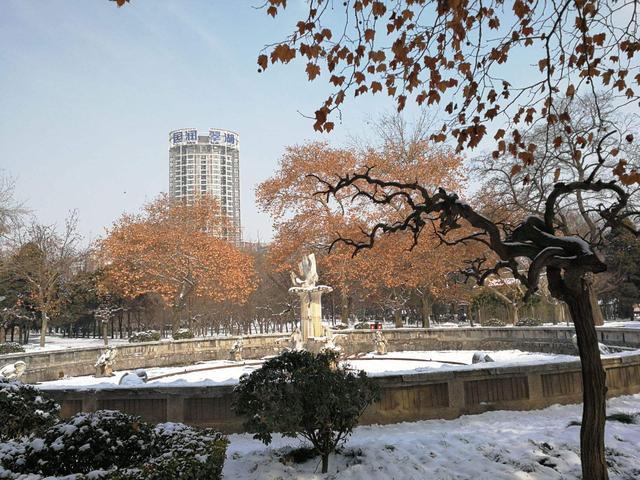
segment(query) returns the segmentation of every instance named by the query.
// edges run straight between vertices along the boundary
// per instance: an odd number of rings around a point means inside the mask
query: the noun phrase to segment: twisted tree
[[[320,183],[317,194],[340,201],[350,194],[351,201],[366,199],[376,205],[392,205],[405,207],[409,213],[400,220],[374,223],[366,233],[356,238],[338,237],[331,246],[342,243],[352,247],[354,255],[362,250],[371,249],[382,236],[410,232],[416,245],[420,236],[433,230],[443,242],[450,245],[479,243],[489,248],[496,258],[485,255],[470,262],[470,266],[465,272],[466,277],[475,279],[480,286],[491,276],[505,270],[525,286],[525,298],[535,293],[539,287],[541,275],[546,272],[549,290],[554,297],[567,303],[576,331],[581,362],[584,406],[580,438],[583,479],[607,479],[604,444],[606,393],[605,373],[601,361],[591,301],[593,275],[606,270],[606,265],[593,247],[579,236],[566,235],[558,229],[556,218],[557,205],[562,198],[587,193],[598,193],[602,199],[598,212],[599,229],[608,230],[621,226],[637,235],[633,220],[637,221],[640,213],[629,208],[629,193],[614,181],[595,180],[599,169],[597,165],[585,180],[566,183],[556,183],[546,199],[543,217],[528,216],[512,229],[499,222],[494,222],[460,199],[458,195],[441,188],[431,190],[416,182],[409,183],[377,179],[373,168],[331,179],[313,176]]]

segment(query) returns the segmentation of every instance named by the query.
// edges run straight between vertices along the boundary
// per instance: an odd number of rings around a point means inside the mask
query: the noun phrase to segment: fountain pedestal
[[[331,287],[324,285],[316,285],[318,286],[298,287],[291,287],[288,292],[299,295],[301,310],[301,329],[302,339],[305,343],[311,337],[320,337],[324,335],[323,327],[321,323],[322,317],[322,311],[321,298],[323,293],[328,293],[334,290]]]

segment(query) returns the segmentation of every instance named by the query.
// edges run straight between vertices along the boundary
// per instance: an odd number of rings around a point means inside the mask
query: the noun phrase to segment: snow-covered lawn
[[[94,347],[100,347],[104,346],[104,342],[102,338],[76,338],[64,337],[57,335],[50,335],[46,337],[45,345],[44,349],[39,346],[39,335],[31,335],[28,344],[24,345],[25,351],[28,352],[36,352],[62,350],[71,348]],[[109,345],[116,345],[128,344],[128,339],[113,339],[109,338]]]
[[[515,364],[534,364],[577,360],[574,356],[525,352],[518,350],[486,351],[496,362],[471,365],[474,351],[459,351],[413,351],[391,352],[384,356],[369,354],[364,358],[376,358],[372,360],[349,359],[348,363],[350,367],[359,370],[364,370],[373,376],[396,374],[405,374],[421,372],[455,370],[491,367],[502,367]],[[145,369],[150,379],[146,387],[169,386],[181,387],[186,386],[206,386],[236,384],[243,373],[248,373],[259,367],[259,362],[248,360],[246,365],[239,365],[234,362],[219,360],[178,367],[159,367]],[[118,388],[118,382],[122,376],[131,371],[117,371],[117,358],[115,360],[116,375],[109,378],[96,378],[92,376],[85,376],[47,382],[43,382],[40,387],[46,389],[77,388]],[[154,380],[153,378],[168,374],[176,374]],[[462,365],[440,362],[456,362],[466,364]],[[216,369],[206,369],[210,367],[225,367]],[[122,387],[132,388],[130,384]]]
[[[579,426],[569,426],[570,421],[580,421],[581,405],[567,406],[553,406],[543,410],[523,412],[497,411],[450,420],[434,420],[383,426],[359,426],[345,446],[343,454],[330,457],[330,474],[320,475],[319,457],[300,464],[281,462],[285,453],[302,445],[297,439],[276,437],[268,448],[248,434],[231,435],[227,458],[223,473],[225,478],[237,480],[304,480],[319,479],[372,480],[513,480],[580,479]],[[640,478],[640,424],[624,424],[610,419],[607,423],[606,439],[610,479],[633,480]],[[615,398],[609,401],[608,414],[619,412],[636,414],[636,422],[640,422],[640,395]]]

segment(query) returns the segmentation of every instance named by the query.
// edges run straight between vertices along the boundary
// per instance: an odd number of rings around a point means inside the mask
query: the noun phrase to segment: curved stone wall
[[[390,351],[413,350],[446,350],[451,349],[488,350],[517,349],[550,353],[576,354],[575,349],[571,340],[575,330],[565,327],[512,327],[494,328],[476,327],[472,328],[440,328],[422,329],[412,328],[383,330]],[[200,361],[227,359],[234,342],[239,337],[224,337],[219,338],[139,343],[119,345],[115,366],[115,370],[127,370],[160,366],[188,365]],[[95,373],[94,363],[103,349],[93,347],[40,352],[0,355],[0,366],[22,360],[28,365],[23,381],[31,383],[53,380],[66,376],[91,375]],[[282,334],[244,336],[244,358],[255,359],[279,353],[286,345],[288,337]],[[347,356],[373,350],[372,332],[365,330],[345,330],[338,333],[337,342]],[[599,328],[598,332],[601,343],[631,348],[640,348],[640,329],[610,328]],[[319,348],[312,340],[310,348]]]
[[[381,388],[381,399],[366,410],[360,424],[383,424],[439,418],[448,419],[465,414],[473,414],[491,410],[527,410],[543,408],[554,404],[579,403],[581,399],[581,378],[579,361],[502,367],[471,366],[467,369],[375,377]],[[233,385],[210,387],[145,387],[134,389],[119,388],[94,390],[52,390],[48,392],[62,405],[62,416],[69,416],[81,411],[93,411],[99,409],[115,409],[140,416],[151,422],[175,421],[194,425],[214,427],[226,433],[242,432],[242,419],[233,413]],[[602,360],[607,372],[608,396],[640,393],[640,353],[624,353]]]

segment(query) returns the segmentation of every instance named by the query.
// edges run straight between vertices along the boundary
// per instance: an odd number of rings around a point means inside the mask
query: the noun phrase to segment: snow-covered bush
[[[225,456],[227,441],[222,435],[211,430],[198,430],[179,424],[160,424],[155,428],[136,417],[119,412],[102,410],[92,413],[80,413],[66,422],[57,424],[45,431],[41,437],[34,436],[20,440],[0,444],[0,472],[1,478],[17,478],[26,473],[44,476],[59,476],[74,475],[76,479],[91,478],[104,478],[112,480],[141,480],[145,479],[166,480],[181,478],[198,479],[215,479],[220,478]]]
[[[482,326],[491,327],[502,327],[507,326],[505,322],[497,318],[491,318],[482,322]]]
[[[235,412],[246,417],[245,428],[266,444],[270,444],[274,431],[290,437],[300,436],[310,441],[318,454],[322,456],[322,472],[327,473],[329,455],[350,435],[364,409],[378,398],[378,386],[362,371],[356,374],[337,365],[337,354],[332,351],[316,354],[306,351],[289,351],[265,362],[263,366],[249,375],[243,375],[236,389]]]
[[[525,317],[520,319],[516,322],[516,326],[520,327],[533,326],[538,326],[542,325],[542,321],[539,319],[529,317]]]
[[[180,328],[172,335],[174,340],[189,339],[195,338],[194,337],[194,335],[192,331],[187,328]]]
[[[137,343],[159,341],[161,338],[161,333],[155,330],[146,330],[148,331],[137,332],[133,333],[129,338],[129,343]]]
[[[0,343],[0,355],[14,353],[21,353],[25,351],[23,347],[23,346],[18,343],[14,342],[8,342],[4,343]]]
[[[16,381],[0,380],[0,440],[4,440],[24,436],[42,431],[54,424],[58,421],[59,405],[44,393],[32,386]]]
[[[197,480],[221,479],[228,441],[223,435],[211,429],[195,429],[182,424],[166,423],[155,426],[153,440],[156,456],[146,461],[142,467],[122,472],[113,476],[114,479],[157,480],[190,479]]]

